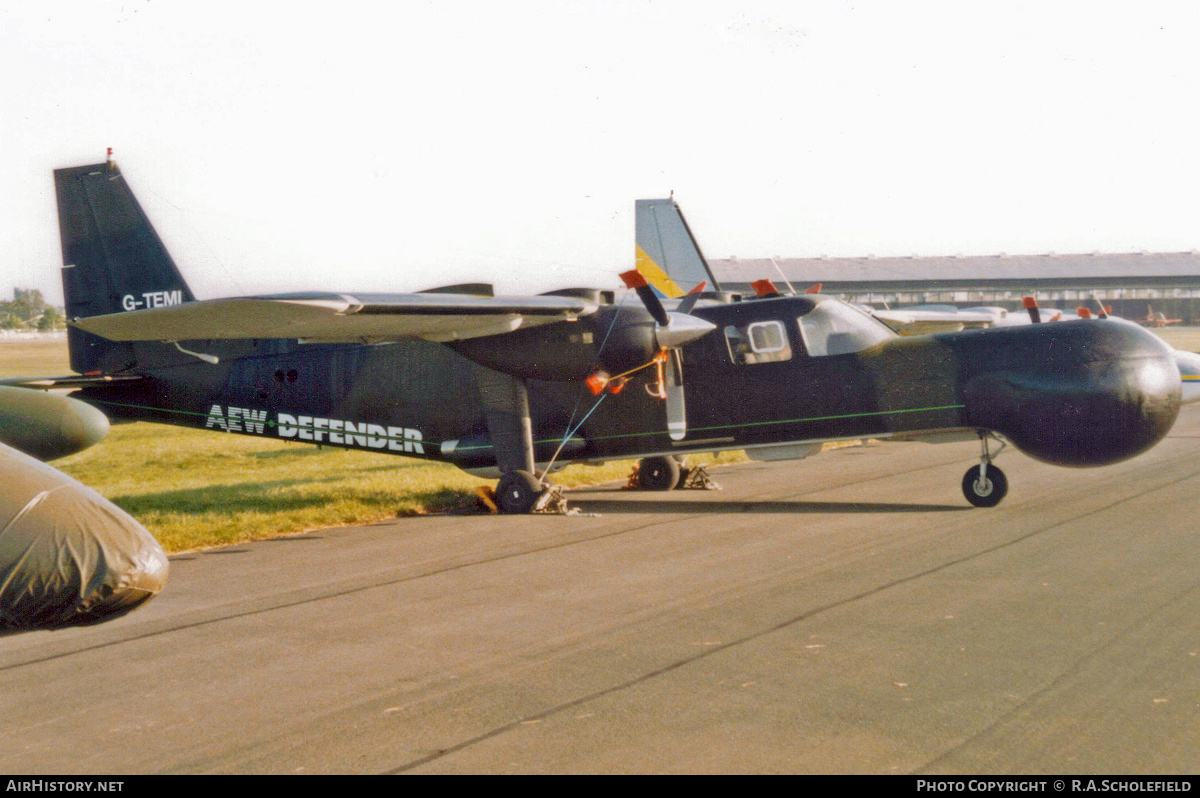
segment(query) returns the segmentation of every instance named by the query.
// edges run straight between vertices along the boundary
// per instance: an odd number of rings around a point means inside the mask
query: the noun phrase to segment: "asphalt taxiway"
[[[422,517],[341,529],[175,557],[165,593],[126,618],[92,628],[0,638],[0,769],[7,773],[802,772],[909,773],[1193,773],[1200,769],[1200,544],[1194,512],[1200,493],[1200,407],[1191,406],[1158,448],[1125,464],[1090,470],[1055,469],[1010,451],[997,462],[1009,474],[1010,495],[997,509],[970,509],[959,490],[962,474],[977,457],[977,445],[876,444],[833,451],[802,462],[739,465],[713,472],[723,491],[650,494],[603,488],[572,493],[572,504],[593,515],[566,517]]]

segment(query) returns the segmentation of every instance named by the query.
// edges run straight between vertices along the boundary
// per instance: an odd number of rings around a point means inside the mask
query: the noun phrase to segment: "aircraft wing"
[[[579,318],[598,309],[594,301],[577,297],[552,295],[505,297],[428,293],[388,295],[372,294],[307,293],[207,300],[72,320],[71,325],[113,341],[182,341],[186,340],[294,338],[309,342],[377,342],[410,337],[442,342],[500,334],[532,326]]]
[[[990,325],[993,320],[989,314],[966,311],[909,309],[899,310],[883,310],[872,308],[864,308],[865,311],[898,332],[905,335],[914,335],[960,331],[966,328],[976,328]]]

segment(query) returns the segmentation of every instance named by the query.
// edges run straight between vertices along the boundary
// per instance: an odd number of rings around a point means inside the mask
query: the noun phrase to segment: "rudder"
[[[680,209],[672,198],[639,200],[635,201],[636,268],[650,284],[669,297],[679,297],[703,281],[707,281],[707,288],[716,292],[720,289]]]
[[[63,258],[63,285],[68,320],[194,301],[195,298],[115,163],[110,161],[97,164],[54,171]],[[134,364],[132,345],[115,343],[74,328],[67,329],[72,369],[83,374],[96,371],[113,374]]]

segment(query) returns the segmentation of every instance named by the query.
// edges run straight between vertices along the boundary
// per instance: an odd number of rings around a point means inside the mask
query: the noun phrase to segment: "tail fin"
[[[720,287],[713,275],[680,209],[672,198],[652,200],[637,200],[635,204],[636,230],[636,268],[650,284],[667,296],[674,298],[682,296],[693,286],[705,280],[712,291],[719,291]]]
[[[54,171],[63,257],[63,281],[67,315],[71,319],[176,304],[195,300],[193,295],[129,187],[115,162],[97,164]],[[132,345],[114,343],[71,327],[68,333],[72,369],[82,373],[97,371],[112,373],[131,367],[134,361]]]

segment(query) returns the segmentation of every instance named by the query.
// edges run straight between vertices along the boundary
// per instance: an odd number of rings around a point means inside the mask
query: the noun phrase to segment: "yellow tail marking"
[[[650,284],[659,290],[666,296],[670,298],[678,298],[684,296],[685,292],[677,285],[671,279],[666,273],[640,246],[635,244],[636,250],[636,269]]]

